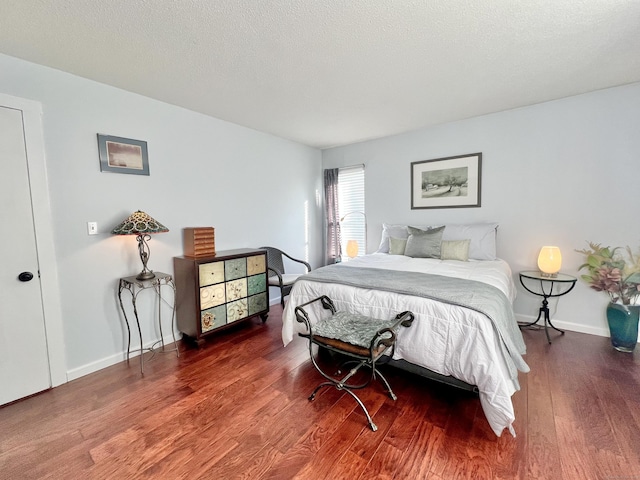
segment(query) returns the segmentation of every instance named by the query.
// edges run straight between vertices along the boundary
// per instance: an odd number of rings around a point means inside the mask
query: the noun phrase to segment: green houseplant
[[[610,298],[610,302],[607,308],[607,316],[612,344],[617,351],[631,352],[636,348],[638,337],[638,323],[640,315],[640,305],[636,305],[636,301],[640,295],[640,256],[634,255],[629,247],[604,247],[599,244],[588,242],[589,248],[576,251],[586,256],[586,261],[578,270],[586,269],[588,273],[581,275],[581,279],[587,282],[593,290],[606,292]]]

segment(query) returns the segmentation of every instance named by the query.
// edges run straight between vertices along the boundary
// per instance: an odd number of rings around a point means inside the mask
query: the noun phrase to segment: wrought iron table
[[[140,365],[141,373],[144,374],[144,355],[145,351],[156,352],[155,346],[161,343],[161,351],[166,352],[176,351],[177,356],[179,357],[179,351],[175,336],[175,294],[176,288],[172,276],[169,274],[158,272],[154,272],[156,277],[145,280],[139,280],[135,276],[124,277],[119,279],[118,297],[127,328],[128,338],[126,360],[129,361],[131,346],[131,331],[129,322],[122,298],[122,291],[127,290],[130,292],[134,315],[138,331],[140,342]],[[143,339],[138,314],[136,301],[139,294],[143,291],[152,287],[156,293],[158,301],[158,324],[161,338],[149,347],[144,347]],[[171,321],[170,326],[175,348],[170,349],[166,349],[162,329],[162,286],[167,286],[171,288],[173,298],[173,302],[171,306]]]
[[[534,295],[543,297],[542,304],[539,310],[539,314],[535,321],[529,323],[519,324],[520,328],[530,327],[537,324],[543,316],[544,328],[549,345],[552,343],[549,335],[548,326],[564,335],[564,331],[554,326],[550,319],[548,304],[548,298],[563,296],[571,291],[576,284],[577,278],[567,274],[559,273],[554,276],[545,275],[538,271],[521,271],[519,275],[520,282],[525,289]],[[527,285],[527,283],[532,284],[539,282],[539,289],[534,290]],[[554,287],[558,288],[554,294]]]

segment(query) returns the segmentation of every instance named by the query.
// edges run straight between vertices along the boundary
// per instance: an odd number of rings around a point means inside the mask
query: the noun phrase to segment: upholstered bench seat
[[[339,311],[330,317],[318,321],[313,327],[314,338],[318,341],[347,350],[359,355],[368,356],[371,342],[375,337],[377,332],[383,329],[392,329],[397,320],[396,319],[388,320],[377,319],[358,314],[341,311]],[[387,340],[391,338],[391,333],[385,332],[379,338]],[[386,349],[385,345],[382,343],[376,347],[376,351]]]

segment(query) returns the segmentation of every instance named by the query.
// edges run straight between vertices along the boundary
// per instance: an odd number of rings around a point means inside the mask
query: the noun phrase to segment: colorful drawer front
[[[225,281],[225,269],[224,262],[210,262],[212,263],[199,264],[199,283],[201,287],[218,283]]]
[[[249,315],[253,315],[268,309],[267,297],[266,293],[261,293],[256,295],[250,296],[248,299],[249,304],[248,307],[249,311]]]
[[[226,314],[227,313],[225,305],[221,305],[216,307],[201,311],[201,332],[205,333],[221,326],[225,325],[227,323]]]
[[[225,276],[226,280],[233,280],[247,276],[247,267],[246,258],[238,258],[236,259],[232,259],[224,262]]]
[[[239,300],[227,303],[227,323],[229,323],[240,320],[248,316],[248,304],[247,297]]]
[[[200,289],[200,309],[203,310],[222,304],[226,302],[226,293],[225,284],[217,284],[215,285],[211,285]]]
[[[247,275],[250,276],[266,272],[266,255],[257,255],[253,256],[247,257]]]
[[[229,281],[225,284],[226,286],[226,293],[227,301],[232,301],[237,300],[243,298],[247,296],[247,278],[240,278],[240,279]]]
[[[265,292],[267,290],[267,286],[266,273],[261,274],[248,277],[248,295],[253,295],[259,293]]]

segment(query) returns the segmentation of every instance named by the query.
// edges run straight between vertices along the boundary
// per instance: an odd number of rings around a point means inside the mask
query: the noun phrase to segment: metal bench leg
[[[363,388],[367,386],[377,377],[379,377],[384,386],[385,390],[389,395],[392,400],[397,400],[397,396],[396,396],[387,380],[379,370],[375,366],[375,362],[373,365],[369,363],[365,363],[358,366],[365,366],[372,369],[372,374],[369,380],[364,384],[355,388]],[[343,366],[349,363],[358,363],[358,360],[351,360],[344,363]]]
[[[325,386],[332,386],[341,391],[344,391],[353,397],[358,404],[362,409],[373,432],[377,431],[377,427],[373,421],[367,409],[363,403],[359,398],[352,390],[352,387],[345,383],[363,366],[372,367],[364,361],[360,361],[357,366],[351,369],[348,374],[339,381],[332,380],[332,381],[322,383],[317,386],[309,397],[308,396],[309,401],[313,401],[318,391]],[[391,390],[385,378],[378,373],[387,387],[387,390],[395,401],[395,396]],[[362,388],[368,385],[374,377],[374,373],[369,380],[363,385],[354,388]],[[319,372],[325,375],[319,367],[313,362]],[[373,372],[376,371],[374,367]]]
[[[332,382],[326,382],[319,384],[308,398],[309,402],[314,400],[317,393],[322,387],[329,386],[336,386],[336,384]]]
[[[397,397],[392,390],[389,383],[379,370],[375,369],[375,365],[374,367],[374,375],[376,375],[380,378],[384,385],[387,392],[392,400],[397,400]]]
[[[377,427],[373,421],[365,406],[358,396],[349,389],[345,388],[343,390],[352,396],[360,406],[362,409],[373,432],[377,431]]]

